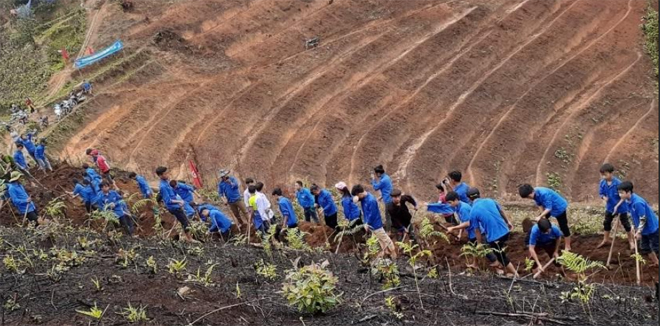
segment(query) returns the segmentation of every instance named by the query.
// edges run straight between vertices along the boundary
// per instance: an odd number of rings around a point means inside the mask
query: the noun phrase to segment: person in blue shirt
[[[334,199],[332,195],[329,191],[325,189],[321,189],[318,185],[314,184],[310,187],[311,193],[317,197],[317,202],[316,206],[323,209],[324,216],[324,220],[326,225],[332,228],[337,227],[337,214],[338,210],[334,202]]]
[[[102,211],[112,211],[119,220],[120,223],[124,228],[128,235],[133,235],[133,222],[127,207],[121,195],[115,191],[110,189],[110,184],[106,181],[101,182],[101,191],[95,200],[97,207]]]
[[[180,196],[185,202],[191,205],[195,205],[194,200],[194,195],[201,197],[196,191],[194,187],[185,183],[174,180],[170,180],[170,185],[176,194]]]
[[[296,198],[299,205],[303,208],[304,212],[305,221],[309,222],[313,219],[315,223],[319,223],[318,217],[315,208],[315,198],[308,189],[304,187],[302,181],[298,180],[295,184],[296,194]]]
[[[153,196],[153,192],[151,188],[146,180],[142,175],[138,175],[134,172],[129,173],[129,179],[135,180],[142,194],[143,198],[150,198]]]
[[[85,175],[89,178],[90,182],[93,180],[99,180],[99,184],[102,179],[101,175],[97,173],[95,169],[94,168],[89,166],[87,163],[83,163],[82,165],[82,169],[83,169]]]
[[[33,134],[31,133],[27,133],[27,135],[21,135],[21,139],[20,140],[29,154],[34,160],[36,162],[37,162],[36,155],[35,157],[36,147],[33,141]]]
[[[281,188],[278,187],[273,190],[272,193],[278,205],[280,212],[282,215],[282,229],[292,228],[296,228],[298,226],[297,221],[297,217],[294,210],[293,206],[291,202],[287,197],[283,196]]]
[[[219,210],[214,210],[206,208],[201,210],[200,214],[206,222],[208,219],[209,227],[208,233],[212,234],[217,232],[225,242],[229,240],[231,236],[231,231],[232,221]]]
[[[448,173],[447,178],[443,180],[443,184],[447,187],[449,191],[453,191],[458,194],[461,201],[469,204],[470,202],[467,193],[469,189],[469,185],[462,181],[462,172],[455,170]]]
[[[627,205],[632,217],[636,230],[635,234],[636,238],[640,240],[640,244],[639,248],[641,254],[647,254],[652,262],[652,266],[655,267],[659,264],[657,255],[659,251],[659,225],[658,218],[651,207],[645,199],[633,192],[634,184],[629,181],[625,181],[617,186],[620,198],[624,200]]]
[[[13,156],[14,162],[19,169],[27,171],[29,167],[24,155],[23,152],[24,145],[21,143],[16,143],[17,148]]]
[[[371,231],[378,240],[381,250],[378,255],[379,258],[388,255],[395,260],[397,256],[395,246],[391,239],[385,231],[383,227],[382,219],[376,198],[371,194],[366,191],[362,185],[358,184],[352,187],[351,192],[355,203],[360,202],[361,204],[365,225],[364,223],[365,233]]]
[[[460,200],[460,196],[454,191],[451,191],[446,194],[445,199],[448,204],[453,207],[455,211],[453,219],[461,222],[458,225],[447,228],[447,231],[451,233],[456,230],[466,229],[467,232],[468,242],[474,245],[478,244],[476,236],[475,229],[479,229],[482,234],[484,234],[484,230],[476,219],[472,220],[471,212],[472,208],[471,205]],[[485,256],[491,264],[497,261],[496,257],[491,251]],[[467,265],[468,268],[479,268],[475,261]],[[481,243],[485,243],[483,238]]]
[[[239,232],[241,227],[245,227],[249,221],[249,217],[245,201],[241,194],[238,181],[235,177],[230,175],[230,171],[224,169],[219,172],[221,180],[218,184],[218,195],[225,198],[225,204],[228,205],[238,224]]]
[[[12,203],[18,211],[21,214],[31,222],[34,222],[36,227],[37,226],[44,221],[38,217],[37,209],[34,203],[19,180],[23,175],[17,171],[11,171],[9,182],[7,185],[7,193]]]
[[[483,228],[483,232],[478,226],[474,228],[475,235],[478,242],[482,242],[482,233],[486,234],[486,241],[493,251],[500,264],[509,271],[510,275],[517,277],[518,275],[517,271],[506,255],[505,251],[506,245],[510,235],[510,231],[513,227],[500,205],[493,199],[480,197],[480,191],[476,188],[470,188],[468,191],[468,197],[472,202],[472,208],[470,212],[470,221],[475,221]]]
[[[535,275],[545,272],[542,265],[537,254],[541,251],[545,251],[550,259],[555,258],[554,264],[558,267],[561,265],[555,259],[559,257],[559,249],[563,235],[559,227],[554,225],[547,219],[543,218],[531,227],[530,231],[527,235],[525,241],[527,245],[530,257],[534,260],[533,271]],[[528,218],[529,222],[524,221],[523,223],[533,223]]]
[[[89,81],[85,80],[84,79],[82,86],[83,92],[87,94],[91,94],[92,92],[92,85]]]
[[[217,207],[211,204],[207,203],[201,203],[196,206],[196,209],[199,213],[200,219],[205,222],[206,222],[206,217],[202,215],[202,211],[206,209],[210,211],[216,210],[219,211],[221,210]]]
[[[378,199],[383,201],[386,206],[392,202],[391,193],[393,188],[391,178],[386,174],[383,165],[379,165],[374,168],[374,170],[371,183],[375,191],[380,191],[381,195]],[[391,217],[388,211],[385,209],[385,215],[386,219],[385,224],[385,231],[390,232],[392,224]]]
[[[53,171],[53,169],[46,155],[45,154],[45,149],[46,141],[45,139],[41,139],[36,147],[34,155],[34,157],[41,170],[45,171],[48,170]]]
[[[612,228],[612,221],[618,216],[628,236],[630,250],[634,248],[634,235],[631,226],[628,213],[628,205],[621,205],[622,200],[619,196],[617,186],[622,182],[613,175],[615,169],[613,165],[605,162],[600,168],[601,180],[599,186],[599,197],[603,200],[605,207],[605,218],[603,223],[604,229],[604,235],[603,240],[596,248],[600,248],[608,244],[610,240],[610,232]]]
[[[541,214],[536,219],[537,221],[543,218],[547,218],[552,217],[556,218],[564,237],[565,247],[563,248],[567,251],[571,251],[571,235],[568,223],[567,212],[568,202],[558,193],[552,189],[541,187],[533,187],[529,184],[524,184],[519,187],[519,194],[522,198],[534,200],[536,204],[541,210]]]
[[[160,179],[159,188],[159,194],[168,211],[180,222],[187,241],[193,242],[190,233],[187,215],[184,209],[185,201],[178,196],[171,187],[169,183],[169,174],[166,167],[158,166],[155,171]]]
[[[72,193],[73,198],[80,197],[85,206],[87,214],[93,211],[94,202],[96,198],[96,193],[90,184],[90,182],[86,179],[81,182],[77,179],[73,179],[74,189]]]
[[[359,225],[363,224],[362,219],[362,215],[360,210],[356,203],[353,202],[353,197],[350,192],[345,182],[340,182],[335,185],[336,189],[341,192],[342,196],[341,200],[344,216],[349,222],[349,226]]]

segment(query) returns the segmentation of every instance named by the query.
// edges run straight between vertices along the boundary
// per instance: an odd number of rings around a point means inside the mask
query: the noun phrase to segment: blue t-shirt
[[[369,225],[372,230],[376,230],[383,227],[382,220],[380,212],[376,198],[372,194],[368,193],[361,201],[362,210],[364,218],[364,222]]]
[[[239,186],[238,182],[234,176],[228,176],[229,183],[221,180],[218,185],[218,192],[221,197],[225,196],[229,203],[233,203],[238,201],[242,199],[242,197],[239,190]]]
[[[180,198],[174,191],[167,180],[161,180],[159,184],[159,191],[163,201],[165,205],[168,210],[177,210],[182,207],[177,203],[172,201]]]
[[[293,227],[298,224],[297,223],[297,218],[293,207],[291,201],[287,198],[283,196],[280,196],[278,201],[278,205],[281,213],[286,220],[287,222],[287,226],[289,227]]]
[[[296,197],[298,202],[301,207],[306,208],[313,208],[315,200],[314,197],[309,190],[309,189],[305,188],[301,188],[300,190],[296,192]]]
[[[479,198],[474,201],[472,205],[472,209],[470,213],[470,221],[477,221],[487,235],[487,242],[493,242],[508,234],[509,230],[507,225],[500,213],[501,207],[497,202],[489,198]]]
[[[231,220],[224,215],[221,211],[217,210],[209,210],[209,214],[211,222],[211,225],[209,229],[210,232],[214,232],[218,231],[222,233],[226,232],[230,229],[232,224]]]
[[[637,229],[640,224],[641,217],[646,216],[646,223],[644,228],[641,233],[643,235],[649,235],[653,234],[658,231],[659,226],[658,222],[658,218],[655,214],[652,208],[645,199],[638,195],[633,193],[631,198],[628,202],[629,207],[634,224]]]
[[[534,225],[531,230],[530,233],[529,241],[528,245],[543,245],[548,244],[552,242],[557,239],[560,239],[563,235],[560,229],[556,225],[552,225],[548,233],[542,233],[539,228],[538,225]]]
[[[332,196],[330,192],[325,189],[323,189],[319,192],[318,199],[318,205],[323,208],[323,211],[326,216],[329,216],[337,213],[337,208],[334,202],[334,198]]]
[[[379,181],[372,180],[372,185],[374,189],[381,192],[382,199],[385,204],[392,202],[391,194],[392,190],[392,184],[391,179],[388,175],[384,173],[380,177]]]
[[[468,235],[468,239],[471,241],[476,239],[475,229],[480,224],[476,219],[471,221],[471,213],[472,207],[468,204],[463,202],[459,202],[459,205],[454,208],[455,212],[458,216],[461,223],[470,222],[470,226],[466,228]]]
[[[599,196],[602,198],[607,196],[606,211],[610,213],[613,213],[615,207],[620,200],[620,198],[617,187],[621,182],[618,178],[614,177],[609,185],[608,185],[606,180],[601,179],[599,186]],[[620,213],[628,213],[628,205],[621,204],[617,210],[617,214]]]
[[[555,217],[560,215],[565,212],[568,206],[568,202],[560,195],[555,191],[548,188],[541,187],[537,187],[533,189],[535,192],[534,199],[537,205],[550,210],[550,216]]]
[[[90,185],[84,186],[80,184],[76,184],[73,191],[73,195],[79,195],[83,202],[87,203],[91,203],[94,199],[96,194],[95,192]]]
[[[349,221],[352,221],[360,217],[360,210],[358,206],[354,203],[351,196],[343,196],[341,202],[342,200],[342,205],[345,218]]]
[[[152,195],[152,191],[148,183],[144,177],[140,175],[137,175],[135,179],[144,198],[148,198]]]
[[[13,204],[18,210],[20,214],[24,214],[35,211],[36,209],[35,203],[31,201],[29,202],[27,201],[29,197],[23,185],[15,181],[7,184],[7,192]]]
[[[194,201],[194,196],[193,196],[195,189],[195,188],[191,186],[184,183],[178,182],[176,188],[174,188],[175,193],[179,195],[186,203],[189,203]]]
[[[470,201],[467,195],[467,193],[469,189],[469,185],[464,182],[462,182],[452,189],[458,194],[460,201],[464,202],[465,203],[470,203]]]

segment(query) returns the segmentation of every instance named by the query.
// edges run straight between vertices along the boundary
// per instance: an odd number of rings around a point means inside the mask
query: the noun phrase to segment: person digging
[[[198,242],[193,240],[190,234],[188,219],[184,210],[184,206],[185,202],[174,192],[169,183],[169,176],[168,169],[160,165],[155,171],[157,175],[161,180],[159,186],[159,194],[168,211],[172,214],[181,225],[185,235],[186,240],[189,242]]]
[[[559,249],[563,235],[561,230],[547,219],[540,219],[536,224],[532,226],[530,231],[527,235],[525,243],[527,244],[530,257],[534,260],[533,270],[534,276],[532,277],[537,278],[542,273],[543,273],[550,263],[554,263],[555,266],[560,267],[561,265],[557,262],[557,258],[559,258]],[[544,265],[540,262],[538,254],[544,250],[550,259],[547,264]]]
[[[19,212],[19,213],[23,215],[23,219],[22,224],[26,219],[30,222],[35,222],[35,227],[45,223],[46,221],[38,216],[37,210],[36,206],[29,195],[27,193],[24,187],[20,182],[20,180],[23,175],[17,171],[13,171],[10,175],[9,183],[7,185],[7,193],[12,203]]]

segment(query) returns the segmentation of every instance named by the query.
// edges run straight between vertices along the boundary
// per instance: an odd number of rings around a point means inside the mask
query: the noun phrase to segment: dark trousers
[[[557,242],[560,239],[556,239],[548,243],[541,243],[543,244],[537,243],[534,248],[534,249],[537,255],[538,256],[541,252],[545,252],[548,256],[549,258],[553,258],[554,253],[556,248]],[[554,264],[556,266],[560,266],[560,265],[555,259]],[[537,267],[536,261],[534,261],[533,269]]]
[[[132,236],[133,232],[133,224],[132,217],[129,215],[122,215],[124,216],[120,217],[120,223],[127,233],[127,234]]]
[[[566,211],[565,211],[557,216],[553,216],[556,218],[559,225],[560,229],[565,237],[569,237],[571,235],[570,230],[568,225],[568,221]]]
[[[177,209],[168,209],[168,210],[171,214],[175,216],[175,217],[181,224],[185,232],[188,232],[189,225],[188,223],[188,219],[182,207]]]
[[[493,248],[493,253],[498,261],[505,267],[510,263],[510,262],[504,250],[506,241],[510,238],[508,232],[507,234],[496,240],[488,243],[488,244],[492,250]]]
[[[335,214],[325,216],[325,224],[330,227],[332,228],[336,228],[337,226],[337,213],[333,213]]]
[[[38,215],[36,211],[36,210],[33,211],[26,214],[26,217],[29,222],[34,222],[36,227],[37,225],[38,227]]]
[[[87,213],[91,213],[93,210],[93,206],[92,202],[85,202],[84,205],[85,203],[85,208]]]
[[[630,232],[631,230],[631,226],[628,214],[626,213],[619,213],[621,214],[617,214],[626,232]],[[604,227],[604,231],[608,231],[607,232],[611,231],[612,227],[612,223],[615,217],[611,212],[606,212],[605,215],[604,224],[603,222]]]
[[[305,207],[304,210],[305,221],[310,222],[312,218],[316,224],[317,223],[319,222],[317,214],[314,208],[315,207]]]

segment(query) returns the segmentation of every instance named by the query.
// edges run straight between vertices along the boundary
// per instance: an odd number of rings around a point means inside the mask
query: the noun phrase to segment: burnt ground
[[[16,247],[23,246],[33,265],[24,274],[18,275],[4,268],[0,269],[0,297],[3,303],[1,325],[123,325],[128,323],[119,313],[131,302],[132,306],[146,305],[150,325],[187,325],[194,321],[196,325],[252,325],[257,324],[280,325],[427,325],[441,323],[451,325],[519,325],[530,324],[532,313],[541,318],[533,319],[545,324],[572,325],[657,325],[657,303],[650,288],[612,285],[598,285],[589,306],[574,302],[561,303],[560,293],[571,289],[575,284],[530,281],[525,280],[514,282],[487,274],[465,275],[454,269],[450,273],[444,264],[438,264],[438,279],[423,278],[420,283],[420,294],[424,309],[420,305],[413,279],[403,260],[397,262],[401,273],[401,285],[393,291],[380,293],[382,285],[368,274],[358,260],[349,255],[281,250],[274,250],[271,257],[262,249],[213,243],[187,245],[167,240],[137,240],[124,237],[117,242],[89,230],[67,231],[63,228],[52,228],[39,231],[14,228],[0,228],[2,238],[1,255],[22,258]],[[342,293],[342,303],[324,315],[300,317],[279,294],[285,271],[298,256],[302,264],[328,260],[330,270],[339,278],[337,291]],[[67,249],[87,259],[79,265],[56,275],[48,271],[59,262],[54,256],[37,258],[40,249],[47,253],[52,248]],[[270,282],[256,274],[253,264],[261,259],[277,265],[277,278]],[[213,284],[209,286],[185,281],[187,273],[204,272],[210,264],[217,264],[211,275]],[[169,259],[187,260],[186,273],[179,280],[166,269]],[[400,321],[385,308],[384,297],[394,295],[404,317]],[[95,304],[106,311],[100,321],[95,321],[75,311],[88,309]],[[121,250],[133,249],[138,256],[123,269],[116,255]],[[146,265],[146,259],[152,255],[158,265],[154,275]],[[80,236],[93,243],[83,250],[80,245]],[[177,295],[178,288],[188,286],[191,290],[183,296]],[[13,312],[4,304],[10,298],[16,301]],[[95,277],[100,281],[102,289],[98,291],[92,281]],[[241,295],[237,298],[237,285]],[[195,252],[192,247],[202,248]]]

